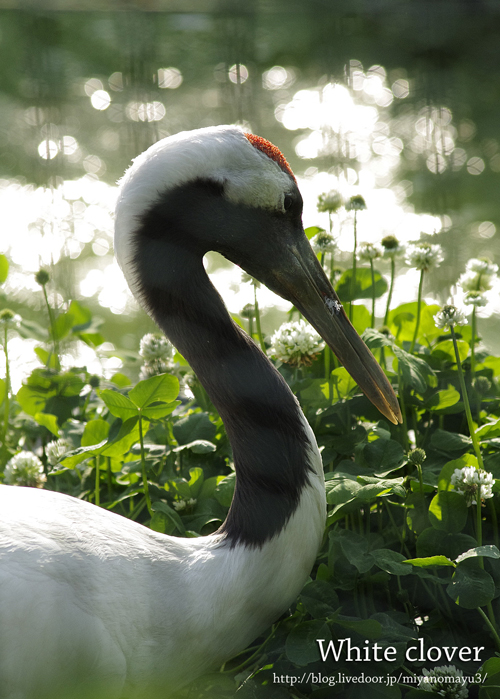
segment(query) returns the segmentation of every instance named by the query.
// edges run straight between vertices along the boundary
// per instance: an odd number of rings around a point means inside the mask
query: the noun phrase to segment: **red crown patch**
[[[246,133],[244,134],[253,146],[263,152],[267,156],[278,164],[283,171],[292,176],[295,182],[295,177],[287,161],[284,156],[278,148],[267,140],[253,134]]]

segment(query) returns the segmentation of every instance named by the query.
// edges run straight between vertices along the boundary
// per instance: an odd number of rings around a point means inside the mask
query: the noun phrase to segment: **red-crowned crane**
[[[301,223],[302,200],[293,174],[281,152],[267,141],[228,125],[181,133],[158,142],[136,159],[122,180],[116,211],[115,252],[132,292],[180,353],[186,358],[222,416],[232,447],[237,478],[234,498],[225,522],[215,534],[195,539],[165,536],[87,502],[46,490],[0,486],[0,698],[5,699],[163,697],[242,650],[291,605],[310,573],[323,535],[326,509],[322,465],[315,438],[292,392],[261,350],[232,320],[204,270],[203,255],[216,250],[297,307],[329,345],[370,399],[393,424],[401,420],[398,403],[382,370],[354,330],[308,242]]]

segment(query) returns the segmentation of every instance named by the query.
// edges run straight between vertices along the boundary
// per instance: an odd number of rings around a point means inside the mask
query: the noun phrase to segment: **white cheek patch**
[[[256,167],[242,169],[238,172],[234,172],[226,179],[224,189],[226,197],[235,204],[240,204],[252,207],[284,212],[284,195],[291,190],[291,177],[282,171],[280,167],[266,156],[252,147],[258,155]]]

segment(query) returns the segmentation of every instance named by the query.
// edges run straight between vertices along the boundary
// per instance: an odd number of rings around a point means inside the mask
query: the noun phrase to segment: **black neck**
[[[300,409],[296,400],[280,374],[256,345],[231,319],[222,300],[205,273],[201,254],[178,244],[147,235],[143,228],[138,240],[134,263],[136,277],[141,280],[142,301],[152,317],[172,343],[190,364],[222,417],[232,447],[237,479],[235,495],[228,515],[220,530],[235,544],[260,545],[281,531],[297,507],[301,492],[308,480],[308,456],[309,442],[305,433]]]

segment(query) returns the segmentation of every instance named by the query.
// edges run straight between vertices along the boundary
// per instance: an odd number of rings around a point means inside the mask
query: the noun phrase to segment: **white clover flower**
[[[498,265],[494,264],[487,258],[472,258],[467,262],[466,267],[466,272],[471,272],[477,274],[491,276],[497,274],[498,270]]]
[[[309,241],[315,253],[334,253],[337,249],[337,244],[333,236],[325,231],[320,231]]]
[[[332,190],[329,192],[320,194],[318,198],[317,208],[319,212],[334,212],[338,210],[343,204],[343,199],[341,194],[338,191]]]
[[[477,504],[476,501],[478,488],[480,485],[480,496],[482,501],[493,497],[492,488],[494,484],[493,474],[471,466],[460,469],[455,469],[451,477],[451,483],[457,491],[462,493],[466,498],[467,506],[473,504]]]
[[[187,506],[192,507],[197,504],[197,499],[195,498],[190,498],[187,502]]]
[[[173,502],[173,506],[176,511],[181,511],[185,509],[186,509],[187,505],[186,501],[181,499],[181,500]]]
[[[472,305],[476,307],[483,307],[487,305],[487,299],[485,295],[480,291],[468,291],[465,295],[464,299],[464,303],[468,305]]]
[[[466,292],[476,292],[487,291],[492,288],[492,280],[491,276],[483,274],[479,274],[469,271],[462,274],[459,278],[457,284]]]
[[[463,678],[463,672],[451,664],[447,666],[440,666],[436,667],[431,670],[423,669],[422,671],[423,675],[422,680],[419,684],[419,689],[437,694],[448,699],[466,699],[468,696],[468,690]]]
[[[384,237],[381,242],[383,253],[383,258],[388,259],[393,259],[402,256],[406,250],[406,246],[400,243],[396,237],[392,235]]]
[[[46,477],[43,471],[43,465],[40,459],[34,453],[25,451],[21,451],[16,454],[10,459],[5,468],[4,475],[4,480],[8,485],[33,487],[42,488],[46,480]]]
[[[420,270],[426,271],[434,267],[438,267],[443,260],[444,259],[441,246],[436,244],[434,245],[423,242],[409,244],[407,248],[405,260],[407,264]]]
[[[324,348],[324,343],[312,327],[303,320],[284,323],[271,337],[271,346],[269,350],[269,355],[281,361],[295,366],[304,365],[309,365],[317,354]]]
[[[382,256],[382,251],[381,247],[376,244],[370,243],[365,242],[360,244],[357,251],[358,259],[365,262],[369,262]]]
[[[447,304],[433,317],[437,328],[444,329],[467,324],[467,320],[464,314],[453,305]]]
[[[141,369],[139,376],[140,380],[145,380],[154,376],[172,371],[174,366],[172,361],[160,359],[156,359],[151,361],[145,362]]]
[[[61,438],[48,443],[45,450],[48,462],[51,466],[55,466],[64,458],[65,454],[72,450],[73,446],[67,439]]]
[[[368,208],[367,207],[364,198],[360,195],[353,195],[349,200],[346,205],[346,209],[349,211],[353,210],[354,211],[364,210]]]
[[[139,354],[147,363],[155,360],[164,360],[172,358],[172,345],[163,335],[159,334],[147,333],[149,334],[144,335],[140,342],[140,347]]]
[[[5,325],[9,328],[19,328],[21,324],[22,319],[20,315],[15,313],[9,309],[5,308],[0,311],[0,324],[5,326]]]

